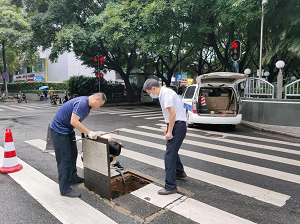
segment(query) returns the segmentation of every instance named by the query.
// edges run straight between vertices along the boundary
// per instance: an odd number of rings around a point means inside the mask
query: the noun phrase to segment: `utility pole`
[[[6,41],[2,40],[2,45],[3,59],[4,71],[2,72],[6,72],[6,68],[5,53],[5,42]],[[5,92],[5,96],[8,96],[7,83],[7,79],[2,79],[4,80]]]

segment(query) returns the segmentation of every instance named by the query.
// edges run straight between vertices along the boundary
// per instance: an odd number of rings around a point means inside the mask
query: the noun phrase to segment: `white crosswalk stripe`
[[[247,220],[213,207],[191,198],[188,198],[179,194],[175,194],[166,196],[158,195],[157,192],[161,188],[153,184],[150,184],[131,193],[134,195],[145,201],[155,205],[159,207],[169,209],[174,212],[190,219],[196,222],[203,224],[210,224],[214,223],[223,224],[249,224],[253,222]],[[150,200],[146,200],[145,198],[150,198]]]
[[[273,143],[286,145],[300,147],[300,145],[299,143],[295,143],[291,142],[278,140],[274,139],[262,138],[258,137],[254,137],[245,135],[241,135],[229,133],[225,133],[214,131],[205,130],[201,130],[194,128],[188,128],[187,127],[188,131],[192,131],[208,133],[212,134],[221,135],[224,137],[235,137],[241,139],[248,139],[257,141],[261,141],[267,143]],[[160,123],[155,125],[160,126],[166,127],[165,126],[167,125],[165,124]],[[162,122],[164,122],[163,119]]]
[[[219,144],[217,148],[215,144],[205,143],[201,142],[201,147],[208,148],[221,151],[243,155],[244,155],[256,158],[268,160],[278,162],[287,164],[291,165],[300,166],[300,161],[286,158],[270,155],[262,153],[260,153],[249,151],[233,148],[228,147],[224,146],[219,146]],[[190,144],[190,145],[199,146],[199,142],[198,142],[191,140],[185,139],[183,143]],[[157,135],[144,132],[137,132],[141,135],[148,136],[152,136],[161,138],[161,135]],[[135,131],[130,131],[133,132]]]
[[[244,163],[233,161],[234,160],[225,159],[204,154],[185,150],[181,149],[179,152],[180,154],[185,155],[190,157],[215,163],[222,165],[247,171],[276,178],[296,183],[300,184],[300,176],[298,175],[288,173],[275,170]],[[124,129],[119,129],[119,131],[130,132],[128,133],[138,134],[150,137],[157,138],[161,138],[161,135],[159,135],[143,132],[131,130],[123,128]],[[164,151],[165,147],[159,147],[163,145],[156,144],[154,145],[150,144],[157,149],[158,148],[163,149]],[[149,144],[148,142],[148,146],[150,146]]]
[[[0,108],[2,108],[15,111],[20,111],[20,109],[14,108],[10,106],[8,106],[0,105]]]
[[[23,165],[23,169],[17,172],[8,174],[44,207],[59,220],[63,223],[72,223],[76,224],[89,223],[98,223],[100,219],[102,223],[107,223],[116,223],[115,222],[102,213],[83,201],[78,198],[60,197],[59,191],[58,184],[53,181],[20,159],[19,158],[19,163]],[[0,160],[3,161],[4,148],[0,146]]]

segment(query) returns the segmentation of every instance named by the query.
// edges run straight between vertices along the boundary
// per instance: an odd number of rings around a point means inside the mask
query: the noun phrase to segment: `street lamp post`
[[[261,25],[261,30],[260,45],[260,54],[259,69],[259,76],[257,77],[261,78],[262,76],[262,47],[263,31],[263,26],[264,16],[263,11],[264,7],[268,2],[268,0],[262,0],[262,10]]]
[[[276,64],[276,66],[279,70],[277,77],[277,92],[276,96],[277,94],[276,98],[278,99],[282,99],[282,90],[283,80],[282,69],[285,65],[286,64],[282,61],[277,61]]]
[[[247,97],[250,97],[249,93],[250,87],[250,82],[249,84],[250,80],[248,77],[251,73],[251,70],[248,68],[244,70],[244,74],[248,75],[247,76],[247,78],[244,90],[244,95],[248,96],[247,95],[249,96]]]

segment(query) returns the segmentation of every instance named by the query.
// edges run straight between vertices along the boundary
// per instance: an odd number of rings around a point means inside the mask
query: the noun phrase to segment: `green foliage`
[[[98,88],[98,78],[94,77],[76,76],[74,76],[69,79],[67,91],[72,94],[76,94],[79,96],[88,96],[99,91]],[[107,82],[105,79],[104,82],[100,84],[100,91],[103,92],[110,98],[112,97],[113,93],[119,93],[124,94],[124,85],[123,85],[119,83]]]
[[[22,61],[24,61],[30,66],[39,59],[39,55],[36,49],[31,45],[32,31],[28,19],[22,9],[22,7],[18,7],[13,4],[10,0],[0,0],[0,40],[4,42],[5,50],[5,60],[2,53],[0,55],[0,72],[2,73],[4,70],[4,59],[6,63],[6,70],[11,74],[15,73],[21,65]],[[3,49],[0,50],[3,51]]]
[[[64,83],[60,83],[42,82],[19,82],[17,83],[8,83],[8,92],[11,93],[16,93],[20,92],[25,93],[35,93],[40,92],[39,87],[44,86],[54,87],[53,88],[53,90],[57,92],[63,92],[67,89],[67,85]]]

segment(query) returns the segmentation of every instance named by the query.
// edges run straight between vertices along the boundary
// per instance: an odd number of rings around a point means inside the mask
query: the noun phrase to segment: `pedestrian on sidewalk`
[[[163,195],[173,194],[178,192],[177,187],[176,179],[181,178],[187,177],[180,159],[178,152],[184,139],[186,135],[187,130],[186,125],[186,121],[187,121],[184,109],[181,101],[177,94],[173,90],[166,87],[160,85],[158,81],[154,79],[147,79],[144,84],[143,89],[153,98],[159,98],[160,103],[162,110],[163,115],[167,126],[164,132],[165,140],[167,140],[166,146],[166,150],[164,158],[165,166],[165,187],[157,192],[158,194]]]
[[[78,150],[76,145],[74,128],[83,133],[87,134],[88,137],[92,139],[97,139],[97,133],[90,130],[83,125],[82,122],[89,114],[91,109],[98,109],[107,101],[105,94],[101,92],[88,96],[82,96],[70,100],[61,107],[56,114],[50,126],[51,130],[51,137],[55,153],[57,164],[59,179],[59,188],[62,196],[73,197],[79,197],[82,195],[72,190],[71,185],[84,182],[84,178],[79,177],[77,174],[76,162],[78,154]]]

